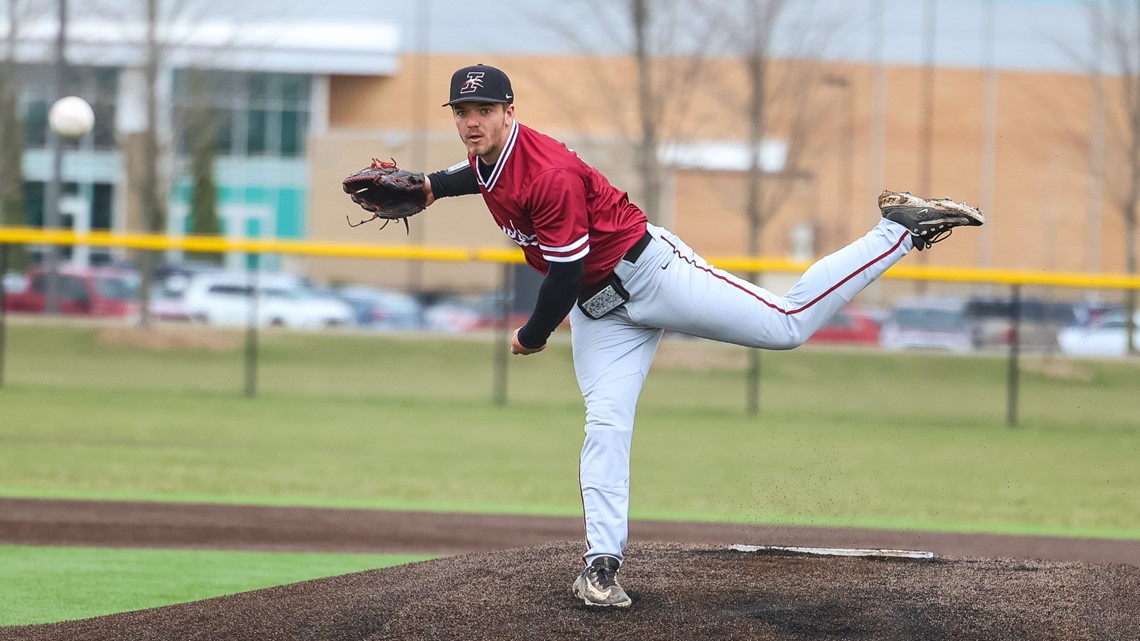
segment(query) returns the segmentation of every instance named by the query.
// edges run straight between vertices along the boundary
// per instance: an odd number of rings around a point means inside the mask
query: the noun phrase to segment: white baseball
[[[95,117],[92,108],[84,99],[77,96],[67,96],[56,101],[52,106],[49,112],[49,123],[53,131],[58,135],[65,138],[78,138],[88,133],[93,128]]]

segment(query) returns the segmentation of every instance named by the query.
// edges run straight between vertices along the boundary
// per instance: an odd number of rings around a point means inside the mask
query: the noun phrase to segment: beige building
[[[911,265],[983,267],[1037,271],[1124,271],[1123,218],[1111,208],[1109,188],[1092,178],[1093,92],[1089,77],[1071,74],[1000,71],[988,80],[984,70],[943,68],[935,70],[930,155],[924,156],[924,70],[900,65],[878,72],[867,65],[774,63],[772,84],[797,99],[774,98],[769,109],[769,142],[797,146],[781,176],[771,175],[766,185],[787,185],[789,193],[762,228],[760,247],[764,257],[812,258],[833,251],[873,225],[878,216],[874,198],[883,188],[923,192],[923,166],[928,162],[928,196],[948,196],[985,207],[989,220],[984,228],[960,230],[948,242],[908,260]],[[340,188],[340,180],[373,157],[393,157],[408,168],[441,169],[466,157],[444,103],[451,71],[477,61],[501,67],[511,76],[517,97],[516,116],[521,122],[563,140],[638,202],[644,202],[633,163],[636,97],[633,70],[626,59],[612,59],[584,75],[580,58],[503,56],[404,56],[391,76],[331,76],[328,85],[328,127],[310,137],[310,239],[456,247],[510,247],[477,197],[443,200],[412,221],[410,236],[401,228],[348,227],[344,217],[362,217]],[[748,131],[743,109],[748,89],[739,61],[709,61],[699,83],[666,92],[662,155],[667,164],[660,212],[649,212],[708,257],[748,255],[748,228],[745,216],[746,171],[740,163]],[[479,290],[495,282],[500,271],[493,265],[314,259],[308,264],[312,275],[419,289]],[[807,124],[808,135],[796,134],[798,118]],[[1107,94],[1110,106],[1115,87],[1110,77]],[[662,61],[660,72],[668,77],[670,61]]]
[[[665,171],[655,199],[647,198],[636,165],[638,115],[636,71],[629,56],[597,54],[624,49],[622,43],[598,43],[587,58],[545,40],[511,0],[492,0],[495,29],[478,29],[477,19],[440,0],[390,23],[330,22],[328,6],[286,2],[301,14],[270,29],[233,30],[238,21],[221,10],[166,41],[158,83],[160,158],[146,161],[137,141],[146,124],[145,47],[141,23],[111,24],[102,16],[69,21],[70,92],[86,98],[96,110],[95,130],[68,151],[61,167],[61,223],[82,230],[141,230],[144,226],[134,192],[142,168],[156,167],[170,184],[165,220],[170,236],[191,233],[193,192],[188,126],[195,109],[208,108],[216,128],[213,171],[220,228],[227,237],[374,243],[378,245],[512,249],[477,197],[446,199],[412,220],[409,236],[395,226],[350,228],[344,220],[364,218],[340,188],[343,177],[377,157],[395,157],[402,166],[430,171],[447,167],[466,156],[443,102],[452,70],[478,61],[502,67],[513,79],[518,120],[566,142],[642,206],[658,200],[650,218],[672,228],[707,257],[745,257],[757,238],[761,256],[810,260],[846,244],[877,221],[876,195],[885,188],[964,200],[985,208],[990,221],[980,229],[962,229],[937,249],[908,258],[905,265],[957,266],[1038,271],[1124,272],[1124,219],[1111,205],[1120,186],[1120,79],[1105,77],[1103,109],[1089,77],[1080,74],[938,67],[930,78],[922,67],[777,60],[770,65],[765,96],[766,133],[762,146],[764,223],[755,237],[746,222],[750,123],[746,107],[751,90],[743,63],[733,59],[707,59],[697,74],[688,73],[689,59],[657,59],[654,75],[661,119],[658,153]],[[56,25],[43,16],[23,27],[12,53],[22,84],[25,135],[26,224],[43,224],[53,165],[46,115],[56,93],[49,67]],[[474,292],[496,285],[502,271],[496,264],[390,261],[269,255],[258,262],[263,269],[301,272],[319,279],[369,282],[413,290]],[[994,59],[1012,63],[1010,48],[1036,51],[1025,34],[998,30]],[[1053,8],[1050,19],[1076,45],[1084,13]],[[888,41],[897,54],[923,38],[901,25]],[[521,53],[443,54],[442,50],[500,51],[517,43],[504,34],[529,37]],[[956,44],[953,60],[970,60],[981,39]],[[128,258],[128,252],[93,249],[93,262]],[[245,268],[254,261],[235,251],[225,257],[228,268]],[[559,13],[566,3],[527,1],[527,7]],[[998,23],[1022,23],[1013,6],[997,12]],[[208,88],[196,89],[193,70],[210,70]],[[882,24],[907,24],[898,11],[885,10]],[[571,7],[564,20],[586,19]]]

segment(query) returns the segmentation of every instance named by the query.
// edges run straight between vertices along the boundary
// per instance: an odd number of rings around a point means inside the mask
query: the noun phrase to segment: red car
[[[879,345],[880,321],[869,311],[850,306],[842,309],[838,312],[808,340],[808,343],[820,344]]]
[[[79,268],[61,265],[58,270],[59,292],[59,310],[61,314],[97,317],[125,318],[137,314],[139,280],[135,272],[116,268]],[[25,289],[20,292],[7,292],[4,300],[5,310],[16,313],[44,313],[46,306],[46,294],[48,275],[42,267],[36,267],[29,273]]]

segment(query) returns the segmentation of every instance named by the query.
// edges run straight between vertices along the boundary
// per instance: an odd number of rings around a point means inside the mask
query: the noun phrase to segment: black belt
[[[627,262],[634,263],[639,259],[644,250],[649,244],[653,237],[647,230],[642,237],[625,253],[622,259]]]

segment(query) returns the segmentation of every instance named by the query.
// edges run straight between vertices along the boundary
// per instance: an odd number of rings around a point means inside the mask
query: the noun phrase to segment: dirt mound
[[[926,561],[774,556],[715,547],[659,543],[632,544],[620,578],[635,601],[629,610],[597,610],[579,605],[570,595],[570,583],[580,563],[580,541],[453,557],[259,590],[220,598],[72,622],[1,629],[0,636],[9,641],[85,640],[128,641],[224,640],[229,641],[347,641],[392,639],[487,640],[636,639],[863,640],[1114,640],[1140,639],[1140,568],[1131,565],[978,558],[938,558]]]

